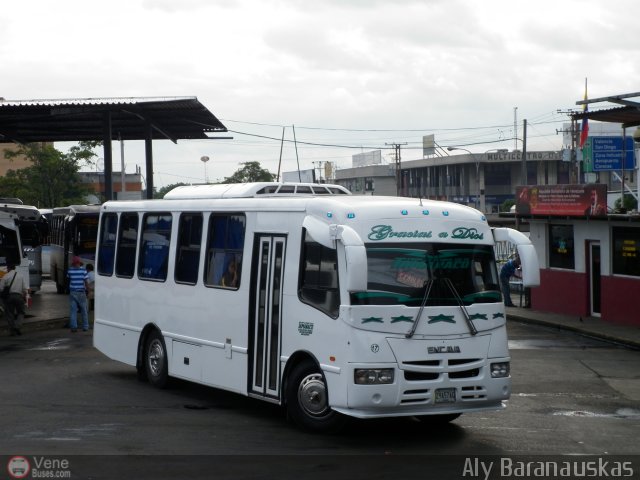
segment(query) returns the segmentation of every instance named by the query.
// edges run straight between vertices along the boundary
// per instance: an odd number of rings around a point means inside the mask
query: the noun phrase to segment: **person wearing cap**
[[[78,328],[77,317],[78,308],[80,310],[82,318],[82,327],[83,331],[88,331],[89,327],[88,314],[88,304],[86,292],[88,287],[87,282],[87,273],[85,269],[82,265],[82,261],[78,256],[73,256],[72,263],[67,272],[67,278],[69,282],[70,316],[70,320],[69,325],[72,333],[76,333]]]
[[[10,328],[11,335],[21,335],[21,326],[25,313],[25,301],[28,291],[28,287],[23,275],[16,270],[15,264],[9,262],[7,265],[7,272],[0,280],[0,291],[4,290],[5,287],[9,287],[9,296],[3,299],[5,316]]]

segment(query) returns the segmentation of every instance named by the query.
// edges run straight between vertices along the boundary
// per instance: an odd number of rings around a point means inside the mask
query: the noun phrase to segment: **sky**
[[[438,145],[481,153],[498,148],[522,148],[523,122],[527,119],[527,151],[561,149],[563,125],[570,121],[567,112],[582,109],[575,103],[583,98],[587,78],[590,99],[640,91],[640,45],[637,40],[640,3],[636,0],[537,0],[533,2],[510,0],[116,0],[98,2],[83,0],[4,0],[0,15],[0,96],[8,100],[196,96],[227,128],[232,140],[154,141],[154,185],[158,188],[178,182],[195,183],[222,181],[245,162],[256,161],[271,172],[316,169],[331,161],[338,169],[351,167],[353,154],[381,149],[383,161],[393,163],[393,144],[401,144],[402,161],[422,159],[422,136],[433,134]],[[139,165],[145,175],[144,142],[124,142],[124,160],[119,143],[113,146],[114,169],[133,173]],[[92,169],[103,169],[100,159]]]

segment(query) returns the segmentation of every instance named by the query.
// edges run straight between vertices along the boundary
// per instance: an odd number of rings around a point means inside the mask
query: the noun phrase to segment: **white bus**
[[[339,186],[276,184],[250,184],[177,187],[162,200],[107,202],[101,208],[97,261],[94,346],[109,357],[136,367],[139,374],[157,386],[165,386],[168,377],[177,377],[283,405],[296,424],[314,430],[334,430],[349,416],[361,418],[408,416],[449,421],[466,412],[501,409],[510,395],[510,367],[505,314],[493,249],[496,240],[518,243],[525,285],[535,285],[539,280],[537,257],[527,237],[512,229],[490,229],[483,214],[471,208],[446,202],[391,197],[353,196]]]
[[[0,210],[0,278],[7,273],[7,265],[11,263],[15,265],[17,271],[20,271],[25,279],[29,279],[29,267],[30,261],[26,254],[24,253],[18,224],[19,220],[19,216],[14,213]]]
[[[23,250],[23,256],[27,257],[29,264],[29,282],[31,291],[36,292],[41,289],[43,272],[42,261],[42,246],[46,241],[48,233],[48,222],[37,207],[22,204],[19,199],[15,199],[18,203],[0,203],[0,211],[11,213],[16,215],[15,223],[17,224],[20,233],[21,243]]]
[[[94,265],[100,205],[75,205],[54,208],[51,215],[50,230],[50,277],[56,284],[57,293],[65,293],[68,288],[66,276],[69,267],[74,256],[80,257],[84,265]]]

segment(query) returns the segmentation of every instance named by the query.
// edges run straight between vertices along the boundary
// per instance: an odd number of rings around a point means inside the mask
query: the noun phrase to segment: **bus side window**
[[[337,266],[337,251],[323,246],[307,235],[303,246],[302,263],[299,285],[299,296],[302,301],[316,308],[337,319],[339,311],[339,296]]]
[[[136,249],[138,233],[138,213],[126,213],[121,215],[118,236],[118,240],[116,258],[116,266],[115,270],[117,276],[128,278],[132,278],[135,270]]]
[[[205,285],[225,288],[238,289],[240,280],[246,221],[244,215],[237,214],[223,215],[214,214],[210,217],[207,243],[206,262],[204,276]]]
[[[113,274],[115,253],[115,244],[117,228],[117,214],[113,213],[106,213],[102,218],[100,245],[98,253],[97,270],[100,275],[110,276]]]
[[[172,220],[171,214],[165,213],[160,214],[148,214],[144,216],[142,233],[141,237],[140,258],[138,268],[138,275],[140,279],[157,280],[166,280],[168,268],[168,255],[170,243]]]
[[[178,245],[176,250],[175,271],[175,281],[179,283],[185,283],[193,285],[197,283],[202,234],[203,218],[201,214],[185,213],[180,216],[178,235]]]

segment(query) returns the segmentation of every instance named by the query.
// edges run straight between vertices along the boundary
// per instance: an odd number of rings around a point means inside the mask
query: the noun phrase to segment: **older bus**
[[[16,270],[21,272],[24,278],[29,279],[29,260],[23,251],[20,233],[18,225],[19,218],[16,214],[0,210],[0,278],[7,273],[7,265],[12,264],[16,266]]]
[[[85,265],[94,264],[100,205],[71,205],[71,206],[54,208],[51,215],[50,234],[50,272],[51,278],[56,284],[57,293],[63,293],[67,291],[66,274],[74,256],[80,257]]]
[[[19,230],[23,252],[23,256],[28,259],[29,267],[29,282],[31,291],[36,292],[41,289],[43,272],[42,263],[42,248],[46,240],[48,233],[48,223],[46,219],[35,206],[24,205],[19,199],[9,199],[20,203],[0,203],[0,211],[10,213],[15,215],[15,222]]]
[[[406,198],[353,196],[339,186],[277,184],[242,184],[177,187],[162,200],[107,202],[101,208],[97,258],[94,346],[109,357],[136,367],[140,375],[161,388],[169,377],[181,378],[283,405],[296,424],[314,430],[335,430],[348,416],[362,418],[405,416],[450,421],[465,412],[501,409],[510,395],[510,367],[505,314],[493,249],[496,240],[515,242],[521,255],[525,285],[534,285],[539,279],[538,260],[528,238],[513,229],[490,229],[482,212],[457,204]]]

